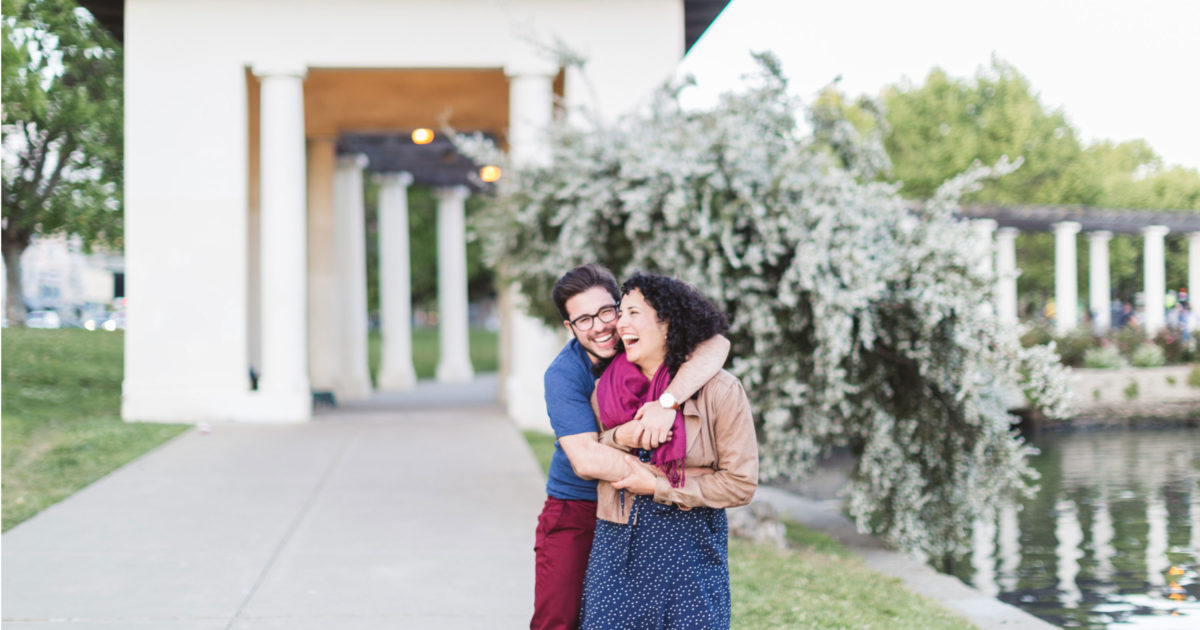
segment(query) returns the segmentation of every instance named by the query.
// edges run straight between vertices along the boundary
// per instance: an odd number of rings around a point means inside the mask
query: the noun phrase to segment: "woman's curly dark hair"
[[[646,301],[657,313],[658,318],[668,324],[666,340],[667,349],[665,362],[669,371],[673,376],[700,343],[728,329],[728,319],[713,303],[688,284],[670,277],[637,272],[622,284],[622,295],[626,295],[635,289],[640,291]]]

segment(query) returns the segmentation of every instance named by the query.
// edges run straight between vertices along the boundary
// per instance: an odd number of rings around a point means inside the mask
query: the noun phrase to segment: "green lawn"
[[[782,550],[737,539],[730,539],[729,556],[733,628],[749,630],[788,628],[824,629],[869,628],[899,630],[974,629],[973,625],[929,600],[906,589],[899,580],[875,572],[831,538],[794,523],[786,523],[789,548]],[[554,448],[554,436],[527,429],[524,434],[543,471],[547,471]]]
[[[186,426],[124,422],[120,419],[123,343],[123,332],[91,332],[80,329],[46,330],[7,328],[2,330],[2,423],[3,499],[2,527],[4,532],[183,431]]]

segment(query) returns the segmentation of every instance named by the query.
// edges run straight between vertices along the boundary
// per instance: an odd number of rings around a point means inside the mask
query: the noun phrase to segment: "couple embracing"
[[[557,440],[546,487],[548,496],[537,525],[535,610],[530,629],[729,628],[730,606],[725,508],[747,504],[754,495],[758,472],[757,446],[749,402],[739,380],[721,369],[729,353],[726,316],[688,284],[662,275],[636,274],[619,287],[611,272],[595,265],[582,265],[565,274],[554,287],[552,299],[573,337],[545,372],[546,406]]]

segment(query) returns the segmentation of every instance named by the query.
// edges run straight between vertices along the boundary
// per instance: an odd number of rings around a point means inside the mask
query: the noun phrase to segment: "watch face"
[[[664,393],[659,400],[660,405],[665,408],[674,408],[677,406],[677,402],[674,396],[669,393]]]

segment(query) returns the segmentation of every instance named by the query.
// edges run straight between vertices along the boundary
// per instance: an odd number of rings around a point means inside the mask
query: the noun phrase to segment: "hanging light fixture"
[[[415,144],[421,145],[428,144],[433,141],[435,133],[431,129],[425,128],[417,128],[412,133],[412,139]]]
[[[479,175],[481,180],[488,183],[492,183],[497,181],[501,178],[502,172],[498,166],[492,165],[486,165],[480,168]]]

